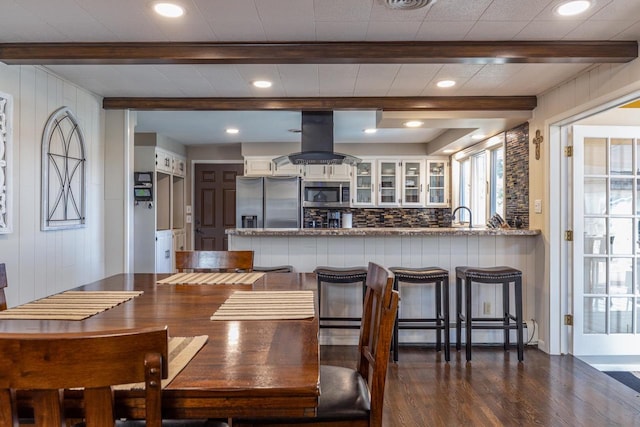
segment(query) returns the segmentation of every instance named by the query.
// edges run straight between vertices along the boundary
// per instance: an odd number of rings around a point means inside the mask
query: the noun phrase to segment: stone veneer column
[[[511,226],[513,225],[516,217],[520,218],[522,222],[522,228],[529,228],[529,124],[525,123],[517,127],[506,131],[505,160],[505,218]]]

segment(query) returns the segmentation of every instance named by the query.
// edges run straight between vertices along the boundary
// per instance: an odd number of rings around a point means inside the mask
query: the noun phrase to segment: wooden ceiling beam
[[[510,110],[529,111],[535,109],[538,99],[534,96],[464,96],[454,97],[329,97],[307,98],[154,98],[108,97],[103,100],[103,109],[167,110],[235,110],[239,111],[250,110],[337,110],[360,109],[380,109],[386,111],[495,111]]]
[[[417,42],[312,42],[246,43],[171,42],[165,43],[150,42],[142,43],[127,42],[119,43],[0,43],[0,61],[9,64],[232,64],[379,64],[430,63],[445,64],[450,63],[467,64],[544,63],[621,63],[628,62],[638,57],[638,41],[459,41]]]

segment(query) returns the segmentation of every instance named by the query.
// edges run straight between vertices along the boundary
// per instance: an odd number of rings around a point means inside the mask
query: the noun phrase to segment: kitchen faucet
[[[461,209],[465,209],[468,212],[469,216],[469,228],[472,228],[472,215],[471,211],[468,207],[464,206],[458,206],[453,212],[451,216],[452,222],[455,217],[456,212]],[[462,223],[462,220],[459,220],[460,223]]]

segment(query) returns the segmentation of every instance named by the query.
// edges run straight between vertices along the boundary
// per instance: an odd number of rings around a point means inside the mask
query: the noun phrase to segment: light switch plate
[[[191,223],[192,221],[192,217],[189,213],[187,216],[186,214],[186,220],[185,218],[186,223]]]
[[[185,208],[185,212],[186,214],[190,214],[192,213],[192,209],[191,205],[186,205]]]
[[[540,199],[536,199],[534,202],[534,210],[536,214],[541,214],[542,212],[542,202]]]

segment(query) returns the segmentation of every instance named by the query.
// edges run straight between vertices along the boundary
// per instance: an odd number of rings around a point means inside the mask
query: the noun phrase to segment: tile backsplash
[[[376,208],[352,208],[336,209],[304,208],[304,228],[312,227],[312,223],[315,221],[316,227],[327,227],[327,217],[329,211],[333,212],[338,211],[341,213],[350,212],[353,216],[352,222],[354,228],[359,228],[374,227],[378,228],[387,227],[391,228],[412,227],[451,227],[451,209],[449,208]]]

